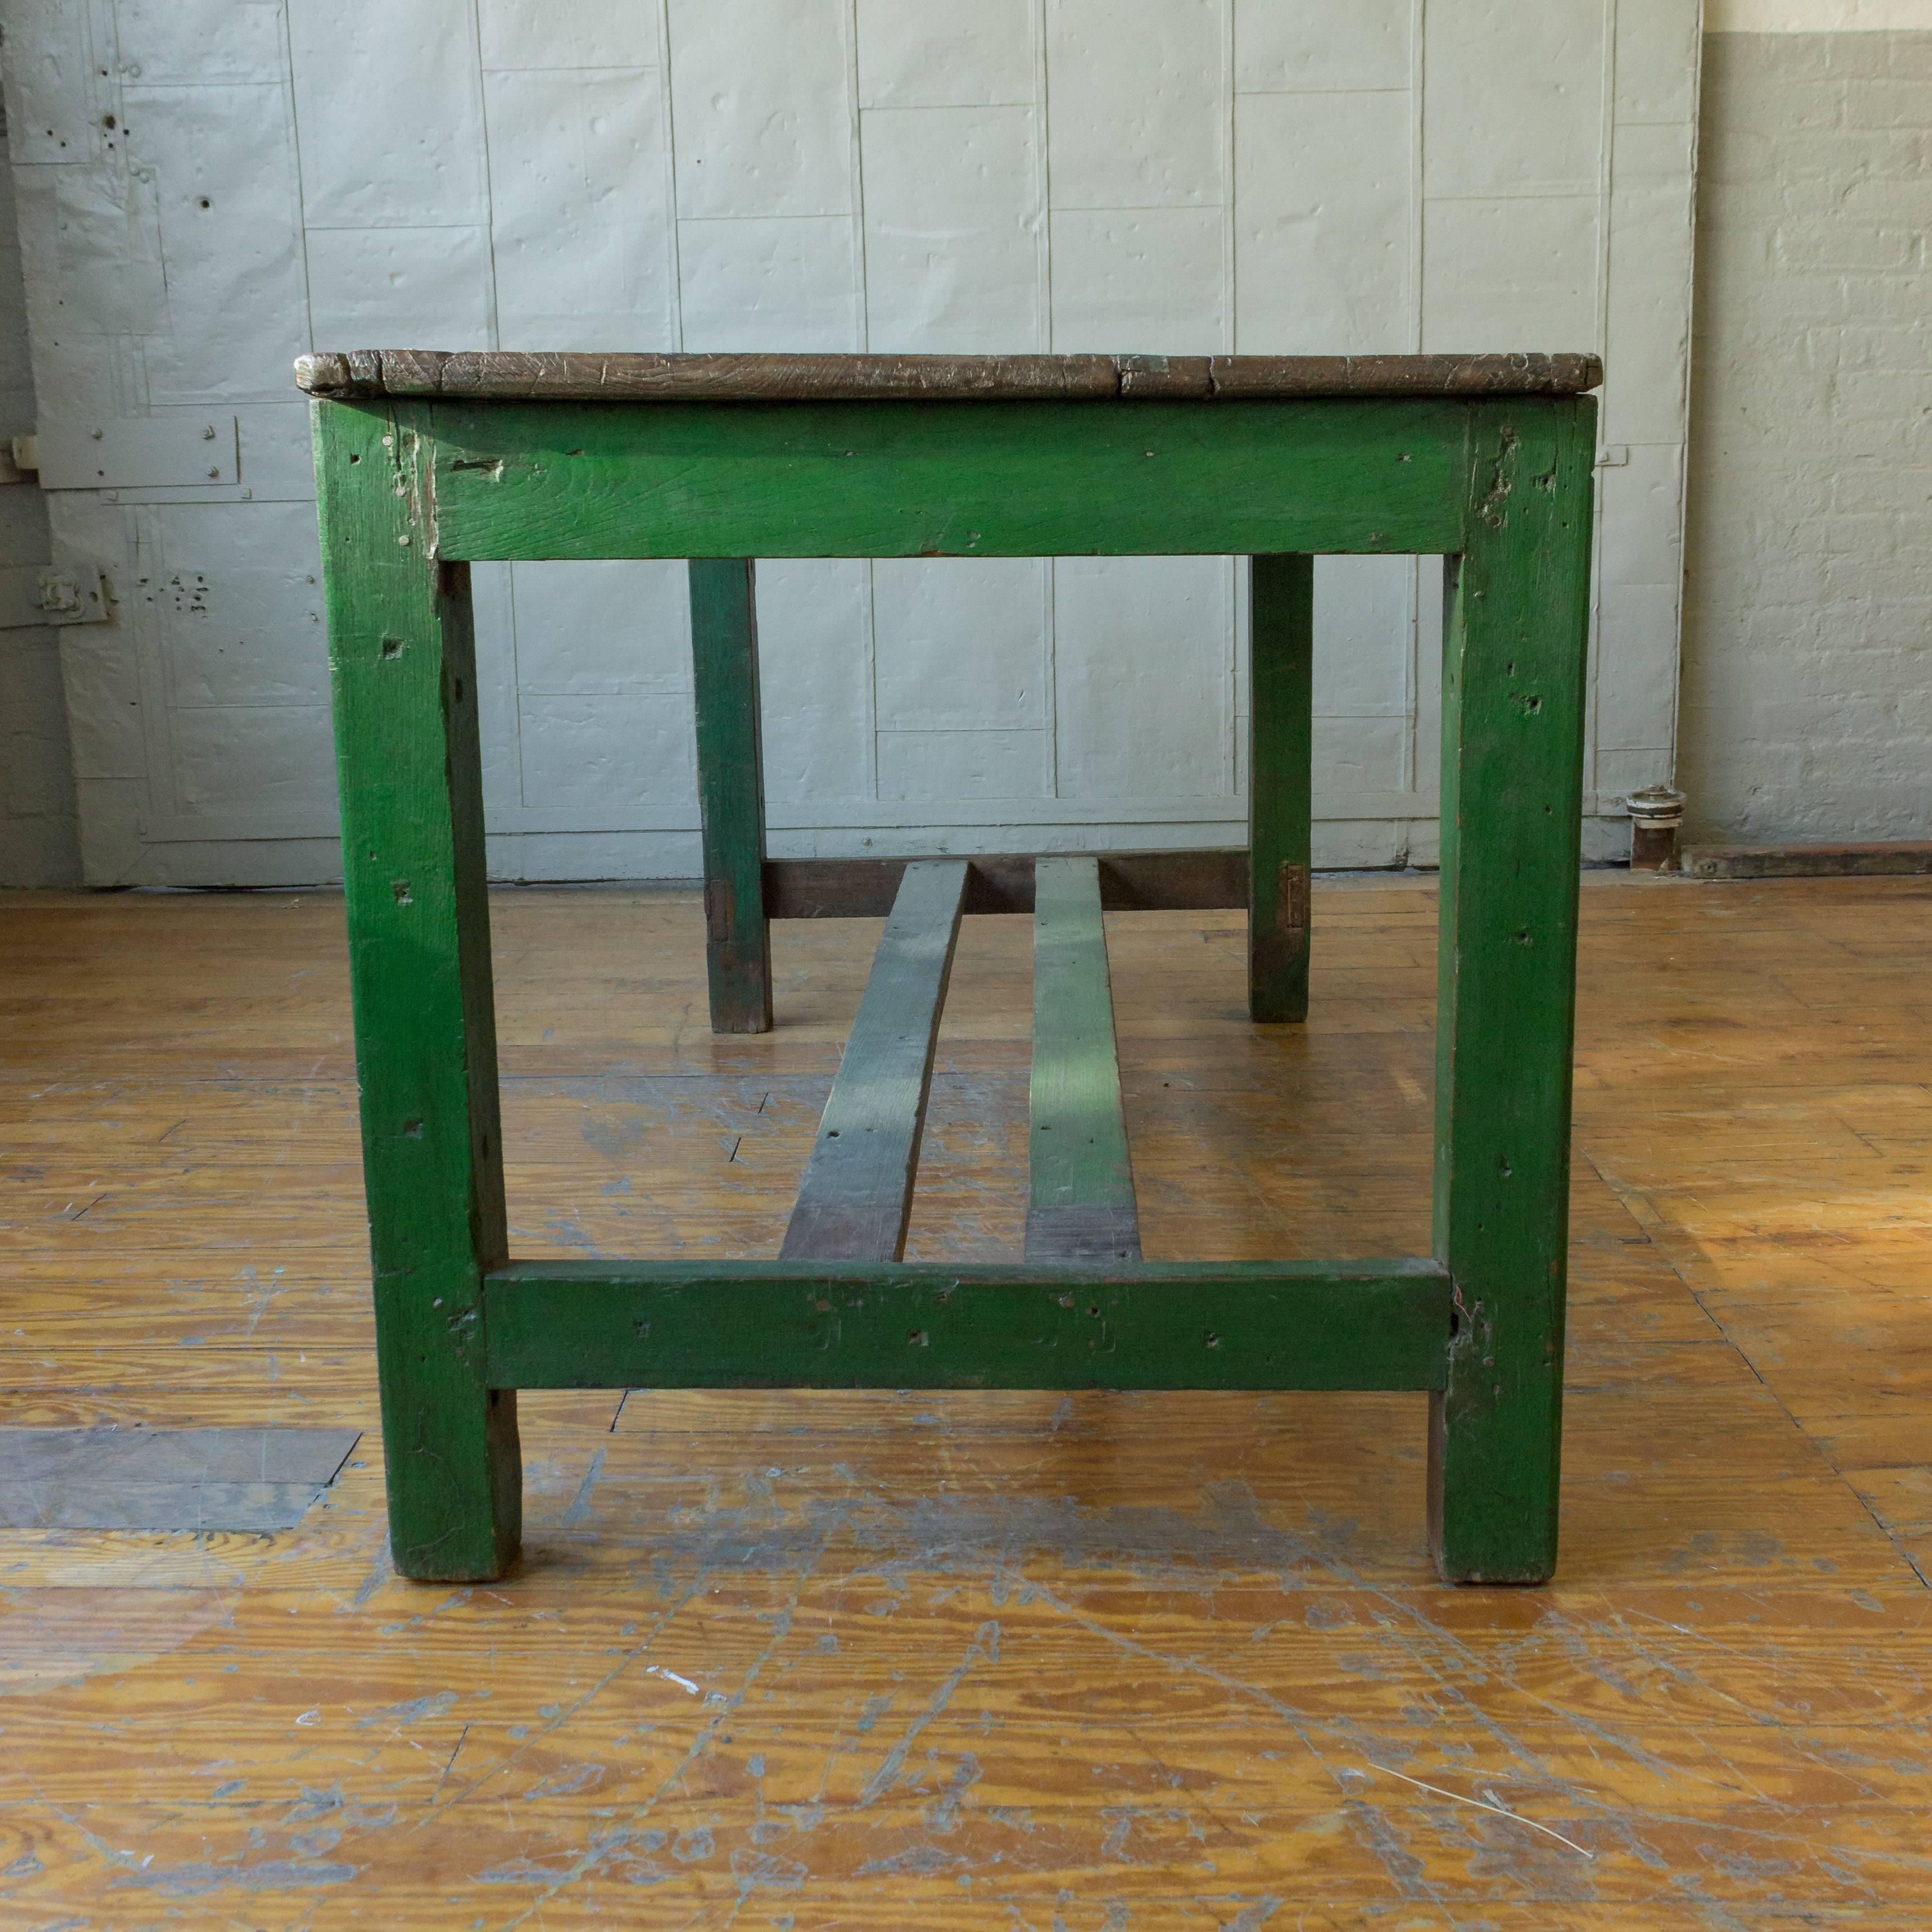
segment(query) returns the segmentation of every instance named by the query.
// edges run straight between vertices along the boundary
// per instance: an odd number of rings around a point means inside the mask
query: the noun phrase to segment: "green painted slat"
[[[716,1033],[768,1032],[772,1023],[769,931],[763,903],[765,820],[754,561],[748,558],[693,560],[688,568],[693,649],[698,774],[704,860],[707,969],[712,1027]]]
[[[1034,1013],[1030,1097],[1030,1198],[1024,1251],[1029,1258],[1136,1262],[1141,1258],[1137,1211],[1120,1090],[1098,866],[1091,856],[1040,856],[1035,867]]]
[[[1143,403],[1128,410],[1073,404],[655,404],[633,410],[590,403],[405,404],[437,437],[436,514],[442,554],[473,559],[1345,552],[1438,554],[1460,548],[1466,502],[1468,404],[1447,400]]]
[[[1480,414],[1468,549],[1451,570],[1443,682],[1442,828],[1436,1181],[1436,1250],[1459,1283],[1459,1323],[1448,1391],[1432,1407],[1432,1537],[1443,1574],[1456,1581],[1540,1582],[1552,1573],[1556,1553],[1582,755],[1588,618],[1594,404],[1582,400],[1548,412],[1486,406]]]
[[[1450,1319],[1450,1282],[1434,1263],[1402,1261],[1334,1263],[1154,1263],[1113,1268],[1045,1263],[947,1268],[937,1264],[542,1262],[518,1264],[493,1274],[487,1291],[490,1375],[502,1387],[780,1387],[1056,1388],[1430,1389],[1443,1381]]]
[[[826,1106],[780,1253],[787,1260],[896,1261],[903,1252],[938,1031],[961,919],[968,868],[964,860],[909,864],[899,886]]]
[[[506,1253],[473,642],[468,567],[432,561],[422,450],[408,429],[371,410],[318,409],[316,469],[339,770],[343,850],[392,1544],[398,1568],[407,1576],[458,1580],[496,1576],[517,1554],[522,1502],[514,1395],[492,1391],[483,1373],[481,1275]]]
[[[1272,555],[1251,560],[1249,1000],[1250,1018],[1258,1023],[1299,1022],[1306,1018],[1311,921],[1313,557],[1305,555]]]

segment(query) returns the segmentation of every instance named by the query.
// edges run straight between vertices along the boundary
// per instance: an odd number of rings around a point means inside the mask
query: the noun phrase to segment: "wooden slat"
[[[1089,400],[1328,396],[1570,394],[1598,386],[1601,362],[1588,354],[1408,355],[1343,356],[979,356],[523,352],[380,350],[306,354],[295,363],[297,387],[314,395],[340,398],[393,396],[574,400]]]
[[[967,866],[957,860],[921,862],[907,868],[820,1123],[818,1134],[781,1250],[782,1258],[892,1262],[902,1255],[938,1027],[962,914]]]
[[[707,973],[712,1030],[727,1034],[770,1031],[772,1022],[769,933],[761,899],[765,825],[754,561],[749,558],[695,559],[688,566],[693,651],[697,763],[704,859]]]
[[[1682,854],[1682,866],[1686,876],[1703,880],[1768,879],[1811,877],[1905,876],[1932,873],[1932,842],[1882,840],[1880,841],[1777,846],[1708,845],[1688,847]]]
[[[1030,1102],[1030,1197],[1024,1248],[1029,1258],[1120,1262],[1140,1259],[1138,1219],[1120,1086],[1098,869],[1091,856],[1042,857],[1036,865],[1034,1023]]]
[[[666,401],[621,410],[592,401],[398,400],[392,407],[433,445],[438,554],[476,561],[626,558],[1246,554],[1279,552],[1450,554],[1462,548],[1466,518],[1470,398],[1418,397],[1273,398],[1214,405],[1170,399],[1108,408],[1086,402],[920,401]],[[1511,405],[1529,413],[1574,408],[1564,398],[1522,397]]]
[[[1436,1263],[1408,1258],[1359,1262],[940,1264],[541,1261],[513,1264],[490,1276],[487,1322],[491,1376],[506,1387],[1277,1389],[1438,1389],[1445,1372],[1451,1324],[1451,1282]]]
[[[1248,905],[1248,855],[1240,848],[1097,854],[1102,906],[1106,910],[1238,909]],[[764,908],[768,919],[884,917],[890,914],[906,867],[928,858],[771,859],[764,864]],[[970,857],[964,909],[968,914],[1033,915],[1035,858],[1032,854],[991,854]]]

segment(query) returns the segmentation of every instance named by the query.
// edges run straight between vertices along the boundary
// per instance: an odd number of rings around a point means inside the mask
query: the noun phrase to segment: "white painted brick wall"
[[[1714,34],[1707,43],[1700,220],[1701,260],[1684,688],[1683,770],[1693,833],[1754,842],[1932,836],[1932,32]]]
[[[0,0],[43,419],[222,411],[241,420],[239,484],[61,493],[50,505],[56,548],[112,569],[120,622],[64,646],[88,877],[100,880],[271,882],[333,874],[333,804],[304,424],[287,363],[310,346],[1302,351],[1603,348],[1614,371],[1604,433],[1630,460],[1604,471],[1602,637],[1586,788],[1603,808],[1672,763],[1697,0]],[[760,596],[774,847],[798,852],[1233,842],[1244,836],[1243,565],[1228,560],[766,566]],[[688,874],[696,862],[687,623],[675,568],[626,565],[476,572],[492,865],[508,876]],[[1438,586],[1430,562],[1334,560],[1318,570],[1318,856],[1331,864],[1429,857],[1434,837]],[[1592,850],[1618,846],[1616,816],[1592,818]]]

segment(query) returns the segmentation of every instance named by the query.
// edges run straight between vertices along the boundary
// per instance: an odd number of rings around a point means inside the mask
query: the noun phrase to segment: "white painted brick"
[[[1350,4],[1310,9],[1283,5],[1280,0],[1234,0],[1234,84],[1240,92],[1330,91],[1350,92],[1408,88],[1412,81],[1411,22],[1413,0],[1352,0]]]
[[[853,210],[848,9],[842,0],[739,0],[722,7],[714,0],[668,0],[680,215],[686,218],[849,214]]]
[[[1046,0],[1050,176],[1053,207],[1097,208],[1218,204],[1224,200],[1224,0]]]
[[[864,560],[761,560],[755,577],[767,804],[872,797],[874,788],[871,652],[871,571]]]
[[[1038,51],[1031,0],[926,0],[911,6],[903,0],[858,0],[856,9],[860,106],[905,107],[1034,104]]]
[[[1045,730],[880,731],[878,739],[879,797],[898,801],[1006,800],[1044,797],[1048,794],[1049,737]]]
[[[1232,796],[1232,572],[1222,558],[1060,559],[1054,566],[1056,714],[1059,722],[1060,795],[1075,799]]]
[[[689,693],[692,683],[687,570],[682,562],[520,562],[511,566],[518,688],[526,695],[583,696],[664,691]]]
[[[472,0],[410,0],[372,6],[358,0],[287,0],[296,108],[301,120],[304,219],[310,227],[478,226],[487,224],[484,152]]]
[[[683,346],[692,351],[854,352],[863,346],[863,303],[857,259],[857,224],[848,216],[686,220],[679,224]]]
[[[659,76],[654,68],[607,71],[491,73],[484,78],[498,327],[502,346],[526,349],[646,349],[674,346],[668,174]]]
[[[170,280],[170,335],[147,339],[145,349],[149,399],[156,403],[286,398],[292,358],[308,346],[308,318],[288,94],[280,86],[236,86],[124,91],[132,155],[156,171],[163,251]]]
[[[1604,11],[1587,5],[1522,5],[1518,0],[1457,0],[1457,4],[1430,6],[1425,15],[1424,181],[1426,196],[1577,196],[1594,193],[1601,170]]]
[[[1236,101],[1236,345],[1242,352],[1397,352],[1412,346],[1412,115],[1407,97],[1392,93],[1243,95]]]
[[[1021,352],[1046,346],[1040,242],[1040,211],[1033,110],[1022,107],[869,110],[862,116],[868,344],[874,351]]]
[[[490,250],[488,233],[481,227],[312,230],[307,237],[313,333],[317,346],[342,349],[359,346],[422,346],[452,350],[488,348],[492,345]]]
[[[1090,212],[1056,210],[1051,217],[1052,273],[1052,347],[1060,352],[1224,353],[1232,346],[1224,217],[1221,209],[1182,208]]]
[[[658,10],[623,0],[478,0],[482,65],[485,69],[572,69],[656,68],[660,59]]]
[[[1432,202],[1426,206],[1423,349],[1434,352],[1484,352],[1525,350],[1586,351],[1597,348],[1600,326],[1597,301],[1598,204],[1594,197]]]
[[[170,705],[175,710],[244,705],[326,706],[329,702],[327,641],[320,582],[320,556],[312,504],[294,502],[249,506],[250,548],[238,559],[230,553],[234,512],[224,506],[157,506],[146,513],[148,526],[158,539],[158,557],[134,582],[116,584],[124,603],[145,602],[158,620],[166,659]]]
[[[650,692],[592,696],[525,696],[520,700],[524,798],[528,802],[581,813],[584,830],[601,830],[610,815],[650,805],[681,805],[695,800],[694,714],[690,694]]]
[[[880,725],[896,730],[940,732],[1040,726],[1049,718],[1044,639],[1048,565],[1040,560],[881,560],[873,566],[873,626],[876,656],[875,687]]]

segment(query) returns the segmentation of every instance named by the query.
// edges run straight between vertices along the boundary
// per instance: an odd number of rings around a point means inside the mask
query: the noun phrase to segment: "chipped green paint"
[[[392,1536],[398,1569],[424,1578],[496,1575],[516,1550],[519,1484],[514,1390],[534,1386],[721,1385],[1416,1388],[1432,1391],[1431,1510],[1442,1571],[1458,1581],[1538,1581],[1555,1562],[1581,730],[1594,407],[1586,398],[1384,397],[1089,407],[1054,402],[646,404],[404,401],[320,403],[316,440]],[[735,710],[716,776],[742,788],[706,872],[728,883],[737,976],[718,1011],[756,1022],[765,992],[740,968],[764,932],[751,901],[746,739],[756,711],[749,563],[755,556],[1252,554],[1256,556],[1252,999],[1257,1019],[1294,1019],[1306,1008],[1309,558],[1324,551],[1442,553],[1452,560],[1444,704],[1443,891],[1434,1261],[1424,1262],[1090,1264],[1035,1259],[1003,1270],[819,1263],[506,1263],[467,561],[664,556],[726,560],[693,572],[694,609]]]

